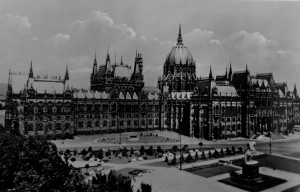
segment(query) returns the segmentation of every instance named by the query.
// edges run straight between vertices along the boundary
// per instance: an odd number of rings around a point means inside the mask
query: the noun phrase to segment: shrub
[[[206,152],[202,151],[202,157],[201,157],[204,161],[206,158],[205,153]]]
[[[224,156],[224,152],[222,147],[220,152],[221,154],[221,156]]]
[[[208,155],[210,159],[211,157],[212,159],[212,154],[210,150],[209,151]]]
[[[215,149],[214,156],[215,158],[216,156],[216,158],[220,156],[219,151],[218,153],[217,149]]]
[[[72,162],[76,161],[76,159],[77,158],[73,157],[70,159]]]
[[[172,148],[173,153],[174,152],[177,152],[178,150],[178,146],[176,145],[175,144]]]
[[[232,146],[232,153],[235,154],[236,154],[236,150],[234,146]]]
[[[69,155],[70,154],[70,150],[68,149],[64,152]]]
[[[242,147],[240,147],[238,148],[239,152],[239,153],[243,153],[243,151]]]
[[[231,154],[231,152],[228,146],[226,149],[226,154],[229,155]]]
[[[199,146],[202,147],[203,145],[203,143],[201,142],[199,142]]]
[[[59,155],[63,155],[63,151],[59,151]]]
[[[166,155],[165,160],[165,162],[169,163],[168,162],[168,157]]]
[[[134,154],[134,151],[132,147],[131,148],[130,153],[131,155]]]
[[[172,160],[171,165],[177,165],[176,157],[175,154]]]
[[[195,161],[198,161],[199,159],[198,153],[196,151],[195,156]]]
[[[157,152],[159,153],[163,153],[163,151],[161,147],[159,146],[157,146]]]
[[[111,156],[111,152],[110,149],[108,149],[105,154],[108,158],[109,157]]]
[[[88,152],[93,152],[91,145],[88,149]]]
[[[152,190],[152,186],[148,184],[146,184],[142,182],[141,185],[141,192],[151,192]]]
[[[86,150],[87,149],[83,149],[80,154],[84,156],[88,153]]]
[[[154,147],[150,146],[147,152],[147,155],[152,156],[153,154],[153,148]]]
[[[141,146],[140,151],[140,155],[144,155],[145,151],[145,150],[144,146]]]
[[[74,156],[78,155],[77,154],[77,152],[76,148],[73,152]]]
[[[188,163],[193,161],[193,159],[190,153],[189,154],[186,159],[186,163],[187,161]]]

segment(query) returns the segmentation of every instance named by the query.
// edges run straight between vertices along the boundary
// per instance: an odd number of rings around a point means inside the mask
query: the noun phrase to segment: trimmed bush
[[[212,158],[212,154],[210,149],[208,154],[209,158]]]
[[[232,153],[235,154],[236,154],[236,150],[234,146],[232,146]]]
[[[167,162],[169,161],[167,155],[165,158],[165,162],[169,163]]]
[[[84,156],[88,153],[86,150],[87,149],[83,149],[80,154]]]
[[[226,149],[226,154],[229,155],[231,154],[231,152],[228,146]]]
[[[72,162],[76,161],[76,159],[77,158],[73,157],[70,159]]]
[[[175,144],[172,148],[173,153],[174,152],[177,152],[178,150],[178,146],[176,145]]]
[[[204,161],[206,158],[205,153],[206,152],[202,151],[202,157],[201,157]]]
[[[220,152],[221,154],[221,156],[224,156],[224,152],[222,147]]]
[[[195,161],[198,161],[199,159],[198,153],[196,151],[195,156]]]

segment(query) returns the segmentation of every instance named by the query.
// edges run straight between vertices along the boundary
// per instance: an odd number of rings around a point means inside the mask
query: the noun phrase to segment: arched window
[[[92,127],[92,122],[90,121],[87,122],[87,127],[90,128]]]
[[[159,123],[159,119],[155,119],[155,125],[158,125]]]
[[[127,126],[131,126],[131,120],[127,120]]]
[[[116,126],[116,121],[114,120],[112,120],[112,126]]]
[[[95,123],[95,127],[99,127],[99,121],[96,121]]]
[[[146,120],[142,119],[141,124],[144,125],[145,125],[145,121]]]
[[[103,122],[103,126],[106,127],[107,125],[107,120],[104,120]]]

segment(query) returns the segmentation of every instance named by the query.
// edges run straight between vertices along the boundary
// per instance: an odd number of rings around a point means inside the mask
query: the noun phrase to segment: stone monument
[[[244,162],[242,165],[242,173],[241,175],[236,173],[237,172],[232,172],[230,175],[231,179],[235,180],[235,181],[244,183],[249,184],[255,184],[264,182],[264,181],[263,177],[259,174],[259,162],[254,160],[253,159],[256,153],[255,144],[257,143],[253,142],[249,142],[247,145],[247,149],[245,154],[244,157]]]

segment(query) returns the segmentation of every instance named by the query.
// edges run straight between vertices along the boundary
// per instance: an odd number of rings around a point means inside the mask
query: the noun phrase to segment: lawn
[[[132,177],[136,176],[129,173],[136,170],[142,171],[140,172],[145,173],[148,171],[146,169],[142,169],[130,168],[125,168],[120,170],[117,172],[123,175],[131,177]]]
[[[228,166],[224,166],[220,165],[222,166],[211,167],[211,168],[200,169],[192,171],[188,171],[196,175],[208,178],[211,177],[227,173],[231,173],[229,172],[234,171],[240,170],[239,169],[232,167]]]
[[[257,184],[243,184],[239,182],[237,182],[231,179],[230,177],[228,178],[223,179],[219,180],[219,182],[236,187],[240,189],[246,190],[247,191],[256,192],[268,189],[281,184],[287,181],[279,178],[278,178],[270,176],[264,175],[261,174],[261,175],[265,180],[265,182]]]
[[[277,169],[286,171],[300,174],[300,161],[299,161],[278,156],[269,155],[267,156],[256,159],[260,164],[260,166],[263,166],[268,167],[273,169]],[[239,163],[238,166],[241,166],[241,163]]]
[[[300,192],[300,185],[296,185],[296,186],[290,188],[283,191],[281,192]]]

